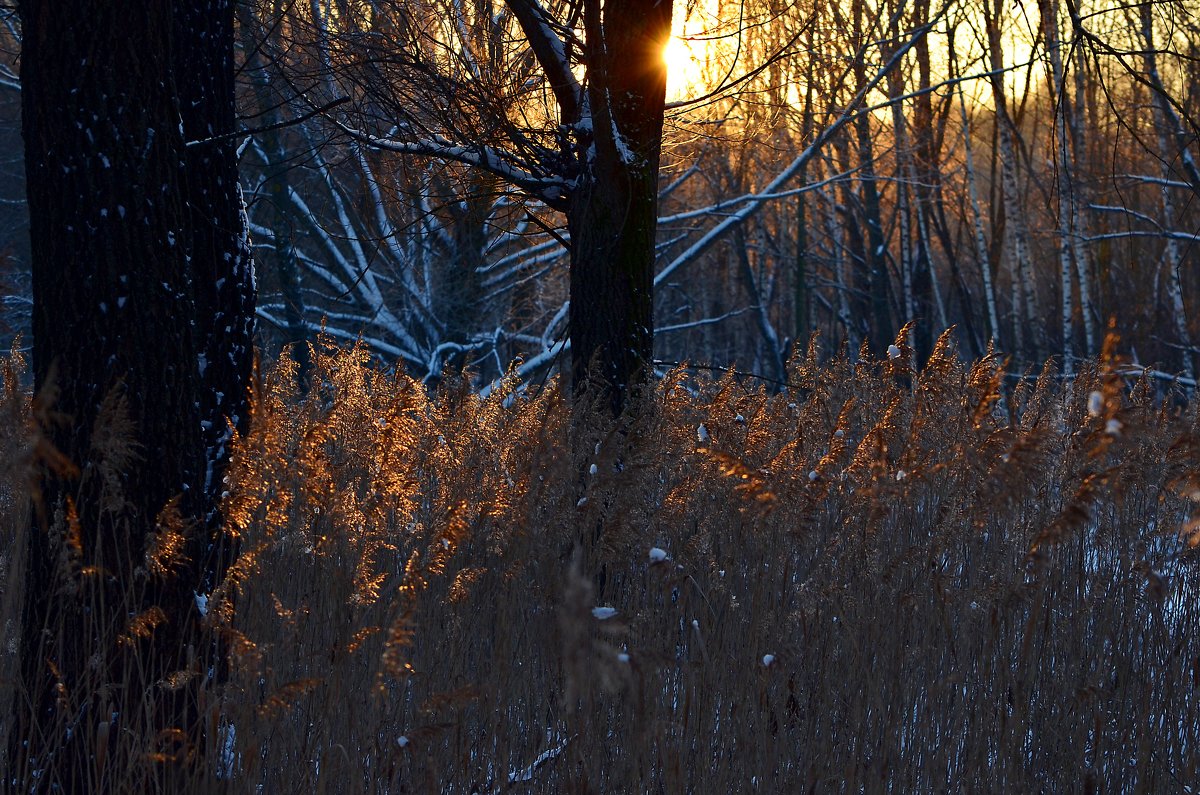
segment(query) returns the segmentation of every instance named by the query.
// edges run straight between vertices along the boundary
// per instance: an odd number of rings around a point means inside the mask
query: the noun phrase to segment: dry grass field
[[[522,390],[506,383],[484,399],[453,383],[431,396],[419,382],[377,371],[356,351],[317,349],[313,390],[298,396],[287,360],[270,367],[255,391],[253,431],[238,443],[224,508],[241,560],[205,607],[233,653],[228,680],[209,688],[211,763],[196,769],[192,790],[257,793],[924,793],[1187,793],[1200,787],[1200,539],[1190,521],[1200,510],[1200,403],[1123,373],[1111,351],[1066,383],[1052,369],[1013,379],[995,357],[964,366],[944,342],[919,374],[906,361],[798,356],[789,366],[790,389],[774,395],[745,381],[669,372],[618,429],[574,411],[558,383]],[[3,597],[0,698],[11,703],[18,661],[19,549],[28,525],[29,410],[10,363],[0,425]],[[123,791],[118,768],[98,771],[96,788]],[[127,759],[142,762],[137,738],[120,738]],[[27,786],[53,771],[7,771]]]

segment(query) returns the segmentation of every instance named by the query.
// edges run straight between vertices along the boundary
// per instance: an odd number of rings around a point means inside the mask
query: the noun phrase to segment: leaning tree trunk
[[[672,4],[668,1],[650,4],[635,0],[607,0],[586,0],[585,21],[589,50],[588,102],[592,113],[592,151],[585,155],[567,213],[571,242],[569,327],[572,345],[573,383],[578,394],[597,388],[614,413],[621,413],[630,390],[648,373],[653,357],[653,277],[658,204],[658,180],[666,89],[666,67],[661,54],[671,31]]]
[[[21,677],[6,776],[26,789],[78,792],[163,790],[201,759],[203,685],[220,667],[220,654],[199,608],[221,574],[215,499],[226,458],[227,418],[244,423],[246,380],[250,365],[252,278],[231,141],[224,138],[186,149],[185,136],[216,138],[232,131],[232,7],[228,0],[147,0],[133,13],[121,4],[88,0],[24,0],[20,7],[23,27],[22,98],[33,273],[35,387],[46,404],[43,431],[62,457],[44,460],[27,557]]]

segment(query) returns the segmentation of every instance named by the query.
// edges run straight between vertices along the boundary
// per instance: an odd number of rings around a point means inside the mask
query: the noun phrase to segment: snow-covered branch
[[[580,121],[583,107],[582,89],[571,67],[564,43],[550,23],[550,16],[537,0],[508,0],[508,5],[519,23],[533,53],[545,73],[560,109],[562,125],[571,125]]]
[[[467,144],[453,142],[436,135],[410,140],[380,137],[363,132],[339,121],[335,123],[340,129],[355,140],[373,148],[399,154],[434,157],[469,165],[494,174],[519,187],[530,195],[557,209],[562,207],[570,186],[564,178],[558,175],[539,176],[518,164],[520,159],[498,148],[477,143]]]
[[[808,147],[774,178],[770,181],[761,194],[768,197],[778,192],[785,185],[847,124],[854,119],[869,94],[876,89],[892,70],[898,67],[903,58],[934,25],[944,12],[944,8],[931,21],[914,30],[870,80],[860,88],[836,119],[822,130]],[[752,217],[770,198],[748,199],[743,207],[718,224],[700,239],[663,268],[655,277],[655,285],[661,284],[671,277],[676,270],[694,261],[722,238],[725,234]]]

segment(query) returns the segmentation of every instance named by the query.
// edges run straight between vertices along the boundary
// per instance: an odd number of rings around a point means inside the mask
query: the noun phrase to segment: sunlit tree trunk
[[[904,104],[900,98],[904,92],[904,83],[900,70],[894,70],[888,75],[889,95],[891,101],[893,150],[896,163],[896,211],[899,236],[899,261],[901,284],[901,304],[904,323],[917,320],[915,336],[919,339],[928,336],[929,318],[921,316],[918,320],[919,311],[914,293],[913,276],[916,247],[912,221],[912,186],[915,182],[912,163],[912,155]],[[894,27],[891,35],[897,35]]]
[[[1071,165],[1072,254],[1079,286],[1080,302],[1086,348],[1085,355],[1092,355],[1098,352],[1097,309],[1093,302],[1093,269],[1091,251],[1087,238],[1090,227],[1088,207],[1088,189],[1083,178],[1087,152],[1084,128],[1084,104],[1086,100],[1086,52],[1077,46],[1074,50],[1074,97],[1063,96],[1063,107],[1073,155]]]
[[[1059,8],[1057,0],[1039,0],[1042,32],[1049,64],[1048,80],[1052,95],[1054,124],[1052,136],[1054,151],[1058,208],[1058,251],[1060,271],[1061,300],[1060,304],[1061,348],[1064,371],[1067,375],[1073,374],[1077,356],[1074,329],[1074,286],[1075,274],[1073,237],[1076,233],[1077,212],[1075,206],[1072,154],[1068,134],[1069,99],[1066,95],[1066,89],[1058,24]]]
[[[1009,112],[1003,72],[1005,67],[1000,29],[1004,5],[1002,0],[989,0],[986,20],[991,78],[992,97],[996,115],[997,145],[1001,168],[1001,190],[1002,202],[1012,244],[1013,260],[1011,271],[1013,290],[1013,334],[1018,347],[1024,342],[1028,344],[1027,354],[1033,356],[1042,355],[1041,335],[1037,331],[1038,306],[1029,246],[1025,212],[1023,208],[1019,184],[1014,122]]]
[[[635,0],[585,0],[584,21],[589,50],[587,98],[591,113],[592,139],[566,210],[571,241],[570,286],[570,326],[573,378],[577,392],[599,388],[615,413],[622,409],[630,389],[647,376],[653,357],[653,301],[654,251],[658,209],[658,178],[665,108],[666,66],[661,55],[671,32],[672,3],[646,3]]]

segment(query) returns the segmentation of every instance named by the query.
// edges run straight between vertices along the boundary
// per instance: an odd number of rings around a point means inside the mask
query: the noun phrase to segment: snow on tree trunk
[[[23,25],[22,100],[33,269],[35,386],[59,418],[43,430],[71,466],[42,468],[39,501],[29,536],[21,658],[24,699],[18,699],[6,776],[44,786],[69,791],[160,791],[202,752],[203,720],[198,699],[207,678],[221,670],[220,652],[196,602],[220,578],[223,559],[215,503],[227,451],[226,417],[244,424],[254,286],[231,143],[225,138],[186,150],[184,138],[221,136],[232,130],[232,7],[227,0],[142,3],[135,13],[117,3],[29,0],[19,6]],[[102,737],[120,737],[100,760]]]
[[[615,413],[623,408],[628,391],[648,373],[653,357],[653,301],[654,253],[658,208],[658,177],[665,107],[666,67],[661,54],[670,34],[672,9],[669,1],[650,5],[633,0],[586,1],[584,19],[590,53],[587,99],[591,112],[591,140],[567,212],[571,243],[569,324],[575,389],[586,391],[593,377]]]
[[[1062,336],[1061,351],[1065,375],[1072,375],[1077,355],[1074,334],[1074,282],[1076,278],[1076,249],[1074,238],[1077,233],[1079,217],[1076,205],[1073,159],[1069,138],[1068,119],[1070,112],[1070,100],[1067,94],[1059,28],[1059,6],[1056,0],[1039,0],[1043,36],[1049,63],[1048,77],[1054,105],[1053,141],[1055,148],[1055,164],[1058,206],[1058,224],[1061,295],[1060,311]],[[1081,301],[1084,315],[1091,309],[1087,304],[1086,278],[1080,279]],[[1084,356],[1088,354],[1086,338]]]
[[[996,114],[997,147],[1001,165],[1001,195],[1004,212],[1009,224],[1013,255],[1011,274],[1013,289],[1013,323],[1014,339],[1019,349],[1023,343],[1028,343],[1027,355],[1041,355],[1042,348],[1035,321],[1038,316],[1038,307],[1033,270],[1030,255],[1026,219],[1018,181],[1018,163],[1014,138],[1015,130],[1008,108],[1003,72],[1005,68],[1000,29],[1004,5],[1001,0],[995,0],[989,9],[986,20],[991,76],[992,99]],[[1025,330],[1034,335],[1033,339],[1023,340]]]

